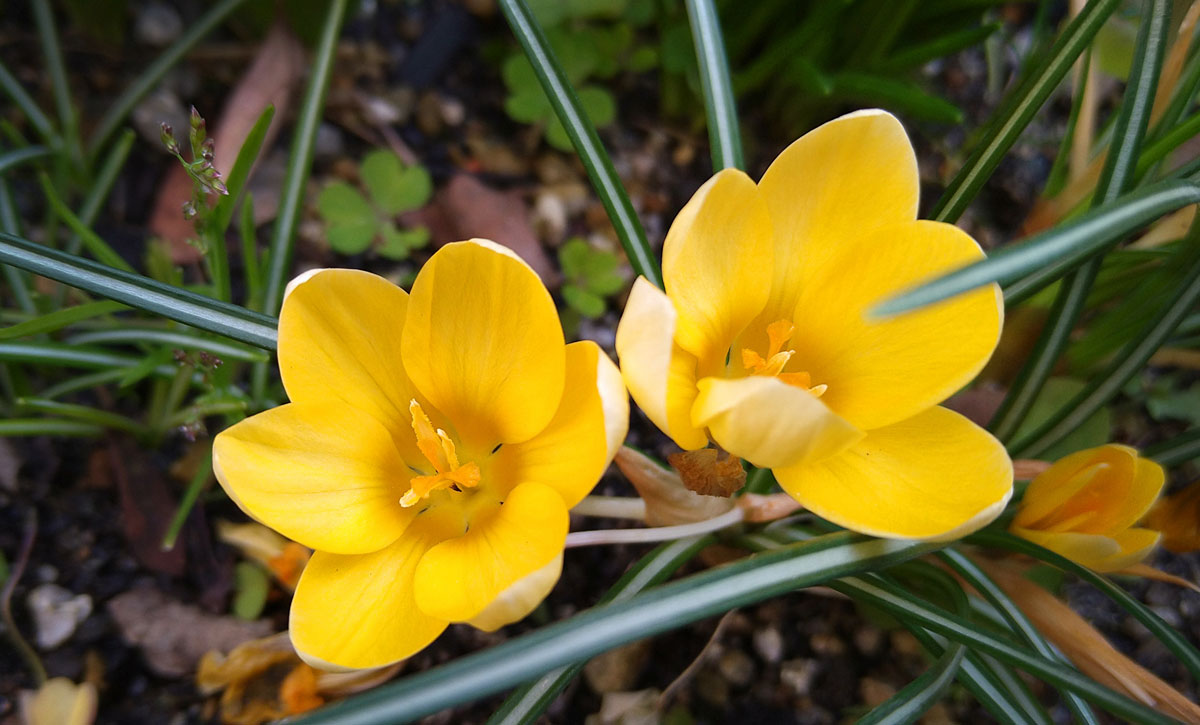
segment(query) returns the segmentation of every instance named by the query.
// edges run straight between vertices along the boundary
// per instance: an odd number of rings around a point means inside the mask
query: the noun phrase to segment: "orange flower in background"
[[[1026,491],[1010,528],[1016,534],[1098,572],[1118,571],[1142,561],[1161,539],[1158,531],[1134,526],[1147,512],[1158,497],[1164,484],[1165,474],[1159,463],[1140,457],[1135,449],[1123,445],[1109,444],[1072,454],[1056,462],[1032,481]]]
[[[247,514],[314,551],[297,584],[289,628],[296,651],[315,667],[375,668],[410,656],[432,642],[451,622],[465,622],[490,630],[524,617],[544,598],[559,577],[569,509],[593,489],[626,434],[628,405],[618,369],[593,342],[565,343],[554,302],[536,274],[511,251],[485,240],[443,246],[421,269],[409,294],[381,277],[356,270],[320,270],[302,275],[290,283],[279,320],[279,366],[290,403],[250,417],[216,436],[213,451],[214,470],[223,487]]]
[[[893,319],[872,319],[867,313],[876,303],[913,284],[984,257],[976,241],[952,225],[916,219],[919,185],[916,158],[902,125],[889,113],[872,110],[846,115],[811,131],[782,152],[757,184],[740,170],[724,169],[699,189],[673,222],[663,247],[664,293],[642,278],[635,283],[615,338],[621,369],[631,395],[650,419],[682,448],[696,451],[712,442],[757,466],[772,469],[782,487],[809,510],[848,528],[879,537],[947,540],[983,527],[1001,513],[1012,491],[1012,464],[1003,446],[982,428],[937,404],[972,380],[987,361],[999,338],[1004,305],[996,284]]]

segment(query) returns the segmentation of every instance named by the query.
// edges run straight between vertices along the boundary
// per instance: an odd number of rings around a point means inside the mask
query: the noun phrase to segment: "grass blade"
[[[905,291],[883,302],[871,312],[878,316],[892,316],[930,305],[989,283],[998,282],[1005,285],[1016,282],[1028,275],[1038,274],[1047,285],[1133,231],[1167,213],[1200,200],[1200,186],[1188,180],[1168,180],[1144,187],[1128,194],[1113,203],[1092,210],[1069,223],[1037,235],[1022,244],[1004,247],[982,260]]]
[[[1106,595],[1142,624],[1172,652],[1188,670],[1195,682],[1200,682],[1200,654],[1186,639],[1146,606],[1104,577],[1049,550],[1008,533],[982,532],[967,538],[967,542],[1026,555],[1079,577]]]
[[[1121,0],[1093,0],[1067,25],[1049,50],[1035,62],[1029,63],[1030,72],[1019,84],[994,117],[976,148],[948,185],[932,212],[932,219],[954,223],[973,200],[1021,133],[1058,85],[1113,11],[1119,6]]]
[[[0,437],[37,436],[45,435],[59,437],[74,436],[89,437],[102,435],[105,431],[103,427],[94,424],[71,420],[66,420],[39,418],[28,418],[24,419],[14,419],[0,420]]]
[[[99,171],[95,175],[91,186],[80,207],[78,217],[84,226],[90,227],[95,221],[131,151],[137,135],[131,130],[125,129],[100,164]],[[68,240],[65,249],[72,254],[78,254],[82,243],[81,237],[77,234]]]
[[[731,81],[729,64],[723,39],[718,14],[712,0],[687,0],[686,5],[700,72],[707,118],[714,171],[726,168],[744,169],[744,163],[737,111]]]
[[[1200,244],[1193,242],[1192,247],[1180,250],[1179,263],[1188,263],[1188,271],[1167,304],[1163,305],[1158,314],[1147,322],[1101,373],[1061,409],[1036,428],[1012,443],[1010,450],[1014,456],[1031,457],[1036,456],[1060,440],[1115,396],[1127,382],[1137,374],[1158,348],[1168,340],[1176,328],[1188,315],[1200,299]],[[1196,226],[1190,235],[1200,242],[1200,224]]]
[[[21,111],[48,146],[55,148],[60,146],[61,140],[51,121],[2,62],[0,64],[0,88]]]
[[[702,549],[714,540],[710,537],[693,537],[662,544],[635,563],[605,595],[600,604],[623,601],[644,590],[662,582]],[[534,723],[559,694],[583,669],[584,663],[580,662],[550,672],[534,682],[528,683],[510,695],[489,719],[486,725],[513,725]]]
[[[207,259],[213,283],[215,298],[227,302],[231,301],[231,286],[226,235],[236,206],[252,168],[259,154],[275,112],[274,106],[268,106],[261,114],[247,136],[225,181],[228,193],[220,197],[212,212],[204,232],[208,245]]]
[[[51,150],[43,146],[29,146],[24,148],[14,150],[0,155],[0,175],[8,171],[8,170],[24,163],[41,159],[51,155]]]
[[[67,338],[66,343],[80,345],[97,344],[160,345],[188,350],[201,350],[225,358],[250,362],[267,362],[270,355],[260,350],[229,343],[192,333],[140,328],[142,329],[112,329],[81,333]]]
[[[1200,428],[1185,433],[1173,439],[1153,445],[1145,449],[1144,455],[1155,460],[1165,467],[1170,468],[1200,457]]]
[[[134,268],[118,254],[80,219],[59,197],[48,176],[43,173],[39,175],[40,184],[53,213],[75,233],[89,253],[99,262],[109,267],[132,273]]]
[[[897,725],[914,722],[939,700],[958,673],[966,652],[966,647],[961,644],[951,644],[938,658],[932,667],[858,721],[859,725]]]
[[[143,436],[147,431],[146,427],[136,421],[121,415],[87,406],[71,404],[40,398],[21,398],[16,401],[17,408],[56,415],[64,419],[97,425],[109,430],[119,430]]]
[[[566,664],[584,660],[615,647],[786,592],[856,572],[886,566],[937,549],[934,544],[869,539],[843,532],[759,554],[664,585],[624,601],[605,604],[505,643],[403,679],[317,711],[299,721],[307,725],[376,725],[401,723],[494,693]]]
[[[324,20],[307,87],[297,119],[276,221],[269,246],[269,268],[262,309],[266,314],[274,314],[278,311],[291,263],[296,229],[300,219],[306,184],[311,171],[316,135],[322,115],[336,50],[336,44],[348,5],[348,0],[331,0]]]
[[[82,164],[83,158],[79,132],[78,118],[72,103],[72,95],[68,80],[61,48],[50,2],[32,2],[32,9],[46,68],[51,81],[55,104],[59,119],[59,126],[65,146],[73,161],[77,166]]]
[[[184,55],[210,32],[224,21],[227,17],[247,0],[222,0],[194,22],[190,24],[182,35],[157,58],[115,100],[101,119],[89,141],[88,148],[89,156],[95,157],[103,146],[140,100],[155,87],[172,67],[182,59]]]
[[[0,232],[0,263],[9,264],[101,296],[211,332],[269,350],[274,350],[277,340],[275,319],[137,275],[41,246],[15,235]]]
[[[16,306],[23,312],[30,315],[36,315],[38,311],[29,290],[29,284],[24,273],[20,270],[10,266],[2,265],[3,274]],[[0,231],[12,234],[20,234],[20,228],[15,206],[6,181],[0,176]]]
[[[55,331],[80,321],[107,314],[128,307],[121,303],[108,300],[88,303],[61,309],[24,322],[0,329],[0,340],[12,339]]]
[[[593,126],[587,117],[536,20],[524,0],[499,0],[499,5],[515,36],[533,67],[542,87],[587,171],[590,180],[605,208],[635,273],[662,288],[661,272],[635,211]]]

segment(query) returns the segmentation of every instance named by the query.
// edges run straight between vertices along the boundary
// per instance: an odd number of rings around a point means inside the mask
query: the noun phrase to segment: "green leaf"
[[[51,249],[14,235],[0,232],[0,261],[104,297],[205,330],[270,350],[275,349],[277,320],[269,317],[137,275]]]
[[[609,157],[550,47],[536,20],[523,0],[498,0],[501,10],[530,61],[555,111],[587,172],[592,185],[604,206],[635,272],[644,276],[653,284],[662,287],[661,271],[638,218]]]
[[[413,250],[425,247],[429,243],[430,237],[429,230],[424,227],[400,230],[390,224],[385,224],[382,229],[382,242],[376,249],[379,255],[387,259],[398,260],[407,259]]]
[[[1028,64],[1029,72],[1006,99],[963,166],[950,182],[936,204],[931,216],[934,220],[954,223],[973,200],[1025,128],[1057,87],[1106,20],[1120,4],[1121,0],[1096,0],[1086,4],[1081,11],[1062,31],[1051,48]]]
[[[227,176],[224,180],[229,194],[220,196],[209,217],[209,227],[213,235],[219,235],[223,238],[232,220],[235,206],[240,198],[251,170],[258,158],[269,127],[274,117],[275,110],[274,106],[268,105],[260,115],[247,135]]]
[[[587,261],[591,252],[591,247],[585,240],[579,237],[571,237],[558,250],[559,263],[565,278],[576,281],[584,280],[586,276]]]
[[[0,340],[11,339],[55,331],[77,322],[123,309],[127,309],[126,305],[111,301],[99,301],[61,309],[21,323],[0,329]]]
[[[562,294],[564,299],[570,307],[589,319],[594,319],[602,316],[606,308],[606,304],[603,298],[589,291],[570,283],[562,285]]]
[[[234,571],[235,577],[234,587],[235,593],[232,605],[232,612],[241,619],[250,621],[255,620],[260,616],[265,605],[270,586],[268,575],[259,564],[243,561],[237,564]]]
[[[935,550],[938,544],[877,540],[841,532],[749,557],[665,585],[622,601],[608,603],[500,644],[325,707],[302,718],[303,725],[369,725],[407,721],[504,690],[562,666],[587,659],[618,646],[783,593],[861,571],[879,569]]]
[[[578,89],[578,101],[594,127],[601,128],[611,124],[615,117],[616,110],[615,101],[611,93],[605,89],[594,86],[589,86]],[[558,117],[552,117],[547,125],[546,134],[547,141],[556,148],[566,151],[572,150],[571,140],[566,130]]]
[[[1154,382],[1146,398],[1146,407],[1152,418],[1158,421],[1173,420],[1185,421],[1193,425],[1200,423],[1200,384],[1193,384],[1181,391],[1175,389],[1174,381],[1170,378],[1160,378]]]
[[[362,222],[343,222],[334,224],[328,227],[326,236],[330,246],[335,252],[345,255],[356,255],[365,252],[370,246],[377,233],[377,224],[375,219]]]
[[[968,265],[901,293],[877,306],[871,313],[880,316],[892,316],[930,305],[992,282],[1009,284],[1029,275],[1037,275],[1045,285],[1058,278],[1130,233],[1162,215],[1200,200],[1200,186],[1189,181],[1169,180],[1146,186],[1085,214],[1071,222],[1037,235],[1023,243],[1004,247],[992,253],[987,259]]]
[[[505,100],[505,111],[513,120],[523,123],[533,123],[538,122],[552,115],[552,109],[548,100],[539,88],[511,93]]]
[[[208,337],[194,332],[182,330],[164,330],[144,328],[115,328],[80,333],[70,337],[65,341],[70,345],[115,344],[140,345],[144,346],[159,345],[174,349],[193,350],[201,350],[221,358],[251,362],[267,362],[270,356],[260,350]]]
[[[1187,432],[1175,438],[1149,446],[1144,450],[1144,455],[1157,461],[1165,467],[1170,468],[1200,457],[1200,429],[1196,429]]]
[[[432,194],[432,181],[426,169],[419,165],[405,165],[393,151],[381,149],[372,152],[365,157],[361,167],[363,181],[377,207],[386,214],[395,215],[425,206]]]
[[[699,64],[714,170],[726,168],[744,168],[744,161],[736,105],[725,46],[721,31],[720,20],[713,0],[687,0],[686,5],[696,54]]]
[[[1043,387],[1041,393],[1030,409],[1015,436],[1019,437],[1035,429],[1077,395],[1087,386],[1085,382],[1069,378],[1050,378]],[[1111,440],[1111,414],[1107,408],[1100,408],[1067,436],[1043,453],[1046,460],[1055,460],[1077,451],[1102,445]]]
[[[341,254],[350,255],[362,253],[369,247],[378,230],[378,222],[373,208],[359,192],[347,183],[338,181],[330,184],[323,188],[318,196],[317,205],[318,212],[327,223],[327,237],[331,248]]]

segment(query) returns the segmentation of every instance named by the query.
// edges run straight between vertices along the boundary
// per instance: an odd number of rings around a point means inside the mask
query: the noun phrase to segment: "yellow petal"
[[[1101,573],[1119,571],[1143,560],[1157,544],[1161,536],[1159,532],[1142,528],[1131,528],[1110,535],[1074,532],[1049,532],[1012,526],[1013,533],[1053,551],[1068,559]]]
[[[544,567],[562,552],[568,526],[567,510],[559,494],[550,487],[535,483],[525,483],[513,489],[503,503],[473,515],[467,533],[439,544],[426,553],[418,566],[414,579],[417,605],[429,616],[452,621],[467,621],[476,617],[513,584]]]
[[[402,533],[414,514],[398,504],[412,474],[397,452],[390,433],[382,424],[364,413],[337,401],[288,404],[254,415],[217,434],[212,451],[214,472],[226,492],[248,515],[293,540],[316,550],[346,554],[359,554],[374,551],[391,544]]]
[[[706,378],[699,382],[700,393],[692,410],[692,423],[699,427],[707,427],[720,447],[758,466],[772,468],[819,460],[835,455],[862,437],[862,432],[829,410],[822,401],[807,390],[787,384],[773,377],[752,376],[738,379]]]
[[[884,320],[868,319],[867,312],[887,296],[941,272],[984,257],[977,243],[952,225],[928,221],[913,221],[881,228],[872,233],[839,240],[832,250],[824,250],[822,266],[807,268],[792,320],[796,327],[788,345],[797,351],[788,368],[808,372],[813,383],[829,386],[822,398],[826,405],[858,427],[869,430],[901,421],[937,404],[969,382],[983,368],[999,339],[1004,303],[998,286],[992,285],[915,312]]]
[[[483,239],[445,245],[424,264],[412,287],[401,346],[405,367],[416,386],[449,420],[474,455],[486,455],[496,444],[524,441],[541,431],[551,419],[562,396],[565,360],[563,333],[553,301],[536,273],[510,250]]]
[[[701,187],[679,213],[670,228],[663,246],[663,275],[666,292],[678,312],[675,341],[700,361],[701,375],[711,375],[724,368],[726,355],[733,340],[762,309],[769,295],[768,274],[772,267],[773,236],[767,208],[755,183],[740,170],[726,169],[719,172]]]
[[[634,283],[616,333],[616,348],[624,381],[633,399],[654,424],[684,449],[703,448],[708,442],[705,432],[691,423],[691,409],[698,393],[697,384],[696,358],[674,342],[677,314],[671,300],[660,290],[640,276]]]
[[[782,487],[803,505],[822,517],[845,527],[869,535],[902,539],[947,540],[964,536],[986,525],[1000,514],[1012,493],[1012,464],[1003,446],[993,437],[961,415],[936,406],[908,420],[869,432],[862,440],[839,455],[822,462],[774,470]]]
[[[288,285],[279,320],[278,350],[280,374],[291,402],[341,401],[387,425],[405,460],[423,461],[415,446],[407,411],[410,400],[419,397],[404,370],[400,353],[403,324],[409,296],[393,283],[368,272],[345,269],[318,269],[299,276]]]
[[[563,556],[561,551],[552,561],[539,569],[523,577],[500,593],[484,610],[468,621],[470,625],[482,630],[490,632],[508,624],[521,620],[536,608],[551,591],[561,575]]]
[[[359,669],[383,666],[411,656],[433,641],[448,626],[446,620],[430,616],[417,607],[414,598],[413,574],[422,556],[439,542],[462,531],[462,520],[442,506],[419,516],[395,543],[372,554],[347,556],[315,552],[297,586],[290,613],[290,634],[297,653],[311,665],[323,669]]]
[[[1143,518],[1157,500],[1163,489],[1165,482],[1165,471],[1161,465],[1151,459],[1139,458],[1132,483],[1127,497],[1123,504],[1113,511],[1114,517],[1110,525],[1116,528],[1123,528],[1131,526]]]
[[[500,491],[506,492],[521,483],[533,482],[543,484],[557,491],[568,508],[572,507],[591,491],[612,460],[625,436],[628,425],[628,397],[618,369],[594,342],[584,341],[566,345],[566,380],[563,397],[558,410],[548,426],[534,438],[521,443],[504,445],[496,453],[486,475],[498,485]]]
[[[1023,495],[1018,513],[1013,522],[1016,527],[1047,530],[1056,527],[1063,520],[1062,507],[1099,477],[1111,480],[1108,488],[1124,480],[1132,480],[1137,470],[1137,452],[1133,448],[1117,444],[1109,444],[1073,453],[1060,459],[1033,479]],[[1065,518],[1074,518],[1078,512],[1073,512]]]
[[[770,299],[761,326],[790,315],[795,306],[805,269],[820,269],[826,265],[826,256],[835,253],[841,245],[885,225],[916,219],[919,190],[919,177],[915,155],[905,131],[896,118],[882,110],[863,110],[837,118],[807,133],[784,150],[769,167],[759,185],[767,203],[775,233],[774,271]]]

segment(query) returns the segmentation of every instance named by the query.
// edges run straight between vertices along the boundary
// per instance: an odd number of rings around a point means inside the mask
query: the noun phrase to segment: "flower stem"
[[[572,508],[572,512],[588,516],[641,520],[645,518],[646,508],[644,500],[639,497],[609,496],[592,495],[584,498],[576,506]]]
[[[649,543],[673,540],[716,531],[739,523],[745,518],[741,508],[736,507],[714,518],[689,524],[652,528],[598,530],[569,533],[566,538],[565,548],[596,545],[627,543]]]

